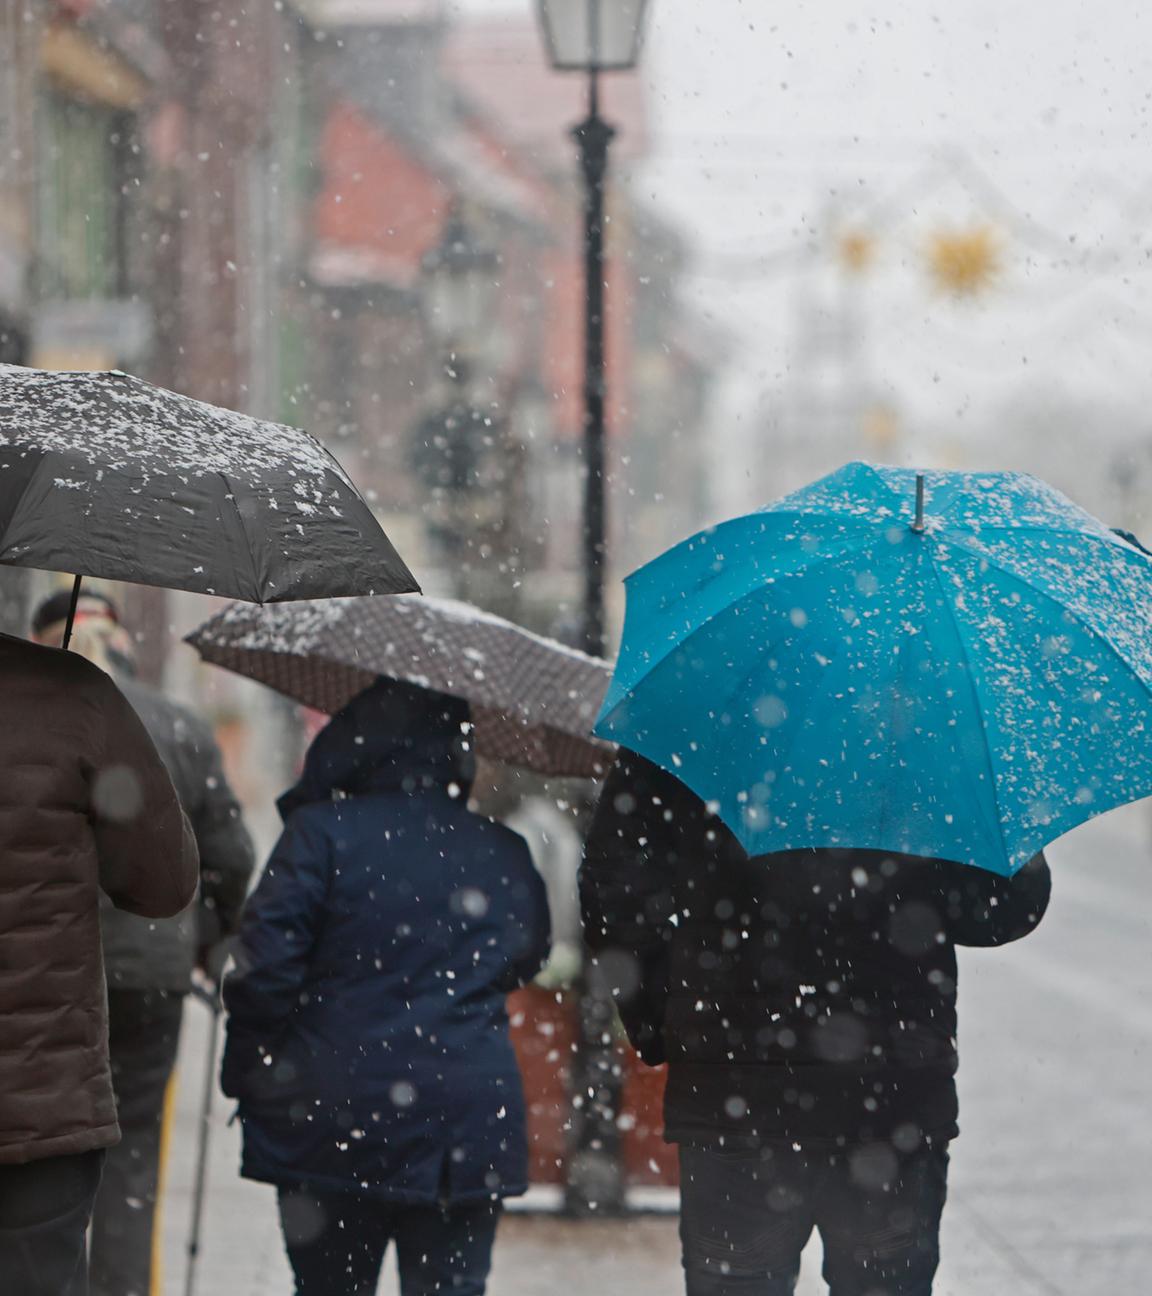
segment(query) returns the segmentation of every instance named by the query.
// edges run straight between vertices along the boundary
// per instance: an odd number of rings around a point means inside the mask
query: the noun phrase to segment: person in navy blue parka
[[[505,994],[533,977],[547,957],[550,935],[545,889],[520,836],[466,808],[473,770],[465,702],[382,679],[335,716],[310,746],[301,782],[279,801],[285,830],[244,912],[234,968],[223,985],[229,1023],[221,1084],[238,1101],[244,1132],[242,1175],[278,1185],[282,1227],[300,1295],[374,1293],[388,1242],[396,1241],[403,1296],[444,1291],[463,1296],[484,1292],[500,1199],[526,1190],[527,1158],[524,1101],[505,1010]]]

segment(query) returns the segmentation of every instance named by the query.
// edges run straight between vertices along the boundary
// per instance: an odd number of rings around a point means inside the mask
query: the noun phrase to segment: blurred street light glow
[[[491,327],[491,317],[500,263],[499,253],[481,242],[456,204],[448,215],[440,241],[423,260],[429,328],[451,352],[468,354]]]
[[[929,250],[929,269],[936,286],[943,291],[959,297],[974,297],[983,291],[995,280],[1001,268],[999,240],[991,226],[982,226],[962,231],[940,231],[932,237]]]
[[[837,248],[838,257],[843,268],[852,274],[861,274],[871,268],[877,254],[877,240],[873,235],[863,230],[848,230],[840,236]]]

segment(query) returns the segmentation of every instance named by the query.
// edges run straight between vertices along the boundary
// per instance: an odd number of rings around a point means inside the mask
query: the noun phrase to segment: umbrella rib
[[[263,587],[256,570],[251,542],[239,504],[235,488],[227,473],[222,470],[217,470],[217,475],[225,486],[225,499],[231,503],[244,541],[244,546],[249,565],[253,591],[257,594],[256,602],[263,606]]]
[[[936,564],[934,552],[930,551],[928,555],[930,566],[957,635],[957,639],[964,657],[966,672],[977,716],[983,721],[983,711],[976,688],[976,680],[973,667],[974,655],[970,650],[968,640]],[[990,778],[997,832],[1004,857],[1011,864],[1011,859],[1004,836],[1004,824],[999,795],[999,783],[986,726],[981,722],[980,730]]]
[[[758,517],[770,514],[778,516],[795,517],[802,519],[811,518],[814,512],[812,505],[807,503],[802,507],[782,508],[778,505],[795,498],[796,494],[805,494],[809,488],[805,487],[798,491],[792,492],[776,503],[767,505],[746,516]],[[898,506],[904,503],[904,498],[891,483],[887,481],[876,465],[865,461],[857,461],[859,466],[865,469],[888,494]],[[899,507],[893,517],[898,518],[900,514]],[[713,530],[718,530],[727,523],[722,523]],[[875,524],[876,519],[872,518],[870,523]],[[844,513],[845,518],[852,515]],[[743,519],[731,519],[731,521],[738,521]]]
[[[899,505],[906,503],[905,497],[900,494],[896,489],[884,476],[873,463],[864,463],[865,468]]]
[[[1033,584],[1025,577],[984,554],[959,541],[954,541],[964,552],[994,568],[1011,580],[1020,584],[1041,598],[1057,606],[1091,636],[1105,644],[1126,670],[1135,675],[1147,694],[1152,698],[1152,683],[1146,681],[1140,673],[1134,670],[1122,651],[1104,631],[1089,624],[1081,615],[1065,604],[1061,603],[1055,595]]]
[[[759,584],[689,628],[682,638],[674,639],[661,655],[647,664],[645,670],[629,688],[629,692],[637,684],[656,670],[674,653],[680,650],[698,634],[705,630],[718,616],[726,615],[739,608],[777,582]],[[805,578],[814,570],[827,564],[852,556],[856,556],[878,538],[870,528],[861,534],[862,545],[855,549],[848,549],[840,553],[827,555],[813,562],[800,574]],[[610,715],[610,711],[597,720],[598,725]],[[617,700],[611,710],[615,710],[619,704]],[[618,660],[617,669],[622,661],[622,657]]]
[[[944,526],[937,534],[941,538],[951,539],[993,532],[1011,535],[1022,533],[1048,533],[1082,539],[1087,539],[1106,544],[1110,549],[1133,548],[1129,543],[1110,533],[1099,534],[1076,525],[1061,526],[1050,522],[1043,522],[1012,524],[1004,523],[981,523],[977,526],[966,526],[954,522]]]
[[[815,516],[812,512],[794,508],[785,509],[770,505],[749,514],[725,520],[695,533],[676,543],[656,558],[630,572],[624,579],[624,586],[628,587],[640,576],[648,572],[655,563],[661,563],[684,550],[689,550],[698,542],[706,537],[710,540],[721,540],[731,531],[737,530],[754,521],[779,518],[797,525],[811,524]],[[824,521],[835,518],[839,521],[842,531],[848,529],[850,524],[854,524],[862,533],[871,532],[875,525],[875,519],[866,520],[846,515],[828,514]]]

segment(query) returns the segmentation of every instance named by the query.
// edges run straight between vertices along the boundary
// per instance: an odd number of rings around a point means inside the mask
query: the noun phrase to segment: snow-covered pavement
[[[1055,881],[1052,908],[1040,931],[1014,948],[961,952],[961,1138],[955,1143],[937,1296],[1127,1296],[1152,1289],[1152,956],[1152,811],[1142,805],[1082,828],[1051,852]],[[681,1291],[675,1219],[644,1216],[624,1222],[575,1222],[539,1215],[510,1215],[501,1226],[490,1296],[532,1296],[555,1291],[602,1296],[663,1296]],[[237,1178],[238,1131],[225,1125],[229,1104],[218,1098],[199,1284],[199,1296],[287,1296],[293,1288],[278,1236],[272,1190]],[[182,1295],[197,1108],[201,1097],[207,1014],[193,1003],[187,1015],[164,1226],[166,1296]],[[799,1296],[820,1293],[818,1242],[807,1251]],[[397,1288],[390,1273],[380,1290],[393,1296]]]

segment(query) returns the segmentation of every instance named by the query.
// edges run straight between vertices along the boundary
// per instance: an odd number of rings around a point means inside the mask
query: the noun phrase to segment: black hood
[[[301,806],[331,800],[336,795],[353,796],[395,790],[413,791],[456,784],[463,798],[469,793],[476,771],[468,729],[471,711],[464,700],[383,677],[341,709],[317,735],[308,750],[301,779],[276,803],[284,819]]]

